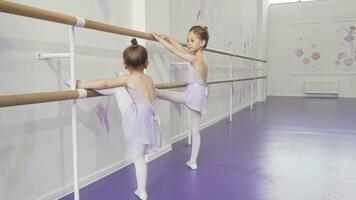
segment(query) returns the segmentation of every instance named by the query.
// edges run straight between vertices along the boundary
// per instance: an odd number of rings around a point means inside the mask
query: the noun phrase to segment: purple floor
[[[253,111],[246,109],[234,115],[232,124],[225,119],[202,131],[202,140],[197,171],[192,171],[184,165],[189,156],[190,150],[186,140],[175,143],[172,151],[148,164],[148,187],[149,199],[154,200],[356,200],[356,99],[346,98],[310,98],[288,97],[269,97],[267,103],[256,103]],[[135,184],[134,165],[131,165],[86,187],[81,190],[81,200],[132,200],[137,198],[133,195]],[[61,199],[66,200],[73,199],[73,193]]]

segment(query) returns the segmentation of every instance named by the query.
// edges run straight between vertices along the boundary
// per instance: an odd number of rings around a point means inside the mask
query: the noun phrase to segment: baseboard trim
[[[167,153],[172,150],[172,146],[173,145],[169,144],[167,145],[166,145],[161,148],[157,151],[153,153],[149,154],[148,153],[145,157],[146,162],[150,162],[155,159]]]
[[[129,165],[133,162],[132,159],[133,158],[129,158],[113,164],[107,167],[96,172],[85,177],[81,178],[79,182],[80,188],[82,188],[103,178]],[[39,200],[49,200],[58,199],[63,197],[73,192],[73,184],[67,184],[67,185],[39,198]]]
[[[304,93],[300,94],[293,94],[277,93],[271,93],[273,94],[268,94],[268,96],[272,96],[285,97],[306,97],[306,95]],[[356,98],[356,96],[354,95],[340,95],[339,93],[338,98]]]

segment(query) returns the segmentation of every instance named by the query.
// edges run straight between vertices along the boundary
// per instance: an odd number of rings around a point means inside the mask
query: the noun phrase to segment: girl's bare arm
[[[155,33],[152,33],[153,37],[158,41],[170,51],[174,54],[181,58],[190,62],[194,62],[195,60],[195,56],[186,51],[179,50],[181,49],[176,47],[173,44],[166,40],[162,37],[159,35]]]
[[[128,77],[127,75],[124,76],[120,76],[116,78],[108,79],[92,80],[82,81],[78,80],[77,83],[77,88],[80,89],[98,89],[113,88],[127,85]]]

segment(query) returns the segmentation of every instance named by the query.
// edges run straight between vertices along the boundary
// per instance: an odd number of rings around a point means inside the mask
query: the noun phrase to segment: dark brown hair
[[[136,69],[144,68],[144,66],[148,58],[148,54],[146,48],[138,44],[136,38],[133,38],[131,41],[131,45],[126,48],[123,53],[123,58],[125,63],[129,66]]]
[[[205,43],[204,48],[206,48],[208,43],[209,37],[208,28],[209,27],[205,26],[195,25],[197,26],[192,26],[189,30],[189,32],[192,32],[196,34],[201,40],[205,40]]]

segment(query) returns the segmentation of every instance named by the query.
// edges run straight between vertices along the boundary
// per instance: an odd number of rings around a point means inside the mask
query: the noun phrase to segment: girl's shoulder
[[[149,77],[151,76],[145,74],[146,79],[148,84],[152,87],[154,86],[154,82],[152,78],[153,77]]]
[[[205,68],[207,67],[207,63],[204,57],[201,57],[197,59],[192,63],[189,64],[194,68],[201,69],[201,68]]]
[[[128,81],[134,83],[138,84],[140,83],[143,84],[153,84],[153,79],[149,76],[145,74],[135,75],[130,74],[128,78],[130,80]]]
[[[127,74],[123,75],[120,75],[116,77],[117,81],[123,82],[127,84],[128,83],[130,79],[130,75],[125,75]]]
[[[153,80],[151,76],[145,74],[145,75],[149,81],[150,80],[152,83],[153,81]]]

